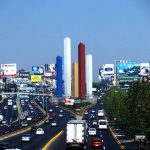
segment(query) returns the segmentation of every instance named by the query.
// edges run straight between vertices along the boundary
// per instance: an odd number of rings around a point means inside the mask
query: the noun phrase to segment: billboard
[[[104,64],[103,67],[103,74],[106,75],[113,75],[114,73],[114,64]]]
[[[9,77],[16,77],[17,69],[17,65],[15,64],[1,64],[1,76],[2,78]]]
[[[18,71],[18,76],[21,78],[29,78],[30,76],[30,72],[26,71],[20,71],[19,73]]]
[[[138,62],[124,62],[126,63],[122,62],[117,62],[116,65],[116,70],[117,80],[135,80],[135,81],[139,79],[140,67],[140,63]]]
[[[31,75],[31,82],[41,82],[42,80],[42,76],[40,75]]]
[[[149,76],[150,74],[150,63],[141,63],[140,66],[140,71],[139,75],[142,76]]]
[[[65,105],[74,105],[74,99],[70,99],[66,98],[64,101]]]
[[[57,65],[53,64],[48,64],[47,68],[48,67],[46,72],[45,70],[45,75],[46,77],[50,77],[50,79],[56,79],[56,67],[55,66]]]
[[[44,67],[34,66],[32,66],[32,74],[37,75],[43,75],[44,73]]]

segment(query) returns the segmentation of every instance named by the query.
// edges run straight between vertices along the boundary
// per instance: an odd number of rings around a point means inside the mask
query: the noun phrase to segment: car
[[[103,130],[107,130],[107,120],[105,119],[103,120],[99,120],[99,122],[98,129],[101,130],[102,129]]]
[[[52,115],[54,117],[56,117],[56,113],[53,112]]]
[[[49,120],[53,120],[55,118],[52,116],[53,115],[49,116]]]
[[[96,132],[96,128],[89,128],[88,130],[88,134],[91,135],[96,135],[97,133]]]
[[[7,110],[8,107],[6,106],[4,106],[4,110]]]
[[[49,118],[48,120],[47,118],[45,121],[45,124],[49,124],[50,122]]]
[[[7,123],[7,120],[3,119],[5,120],[2,120],[2,123],[5,124]]]
[[[29,124],[25,121],[21,122],[21,124],[22,127],[27,127],[28,125]]]
[[[103,117],[104,115],[104,110],[98,110],[98,117]]]
[[[56,127],[57,126],[57,122],[56,121],[52,121],[51,124],[52,127]]]
[[[63,113],[63,110],[62,109],[58,112]]]
[[[93,108],[91,112],[94,113],[95,113],[95,110]]]
[[[4,142],[0,142],[0,150],[4,150],[8,148],[9,144],[10,143]]]
[[[37,126],[33,125],[32,127],[31,125],[31,132],[35,132],[37,130]]]
[[[29,115],[26,119],[27,121],[31,121],[32,119],[31,115],[30,117]]]
[[[95,120],[93,120],[92,124],[95,125],[97,125],[97,121]]]
[[[87,110],[83,113],[86,115],[88,115],[88,111]]]
[[[49,109],[49,112],[53,112],[53,109]]]
[[[61,112],[58,116],[60,117],[58,118],[62,118],[63,116],[63,114]]]
[[[91,148],[99,148],[99,149],[103,147],[103,143],[101,139],[99,138],[93,138],[91,142]]]
[[[31,142],[32,141],[31,134],[27,133],[25,134],[23,134],[21,138],[21,142]]]
[[[39,135],[40,135],[44,134],[44,130],[42,128],[38,128],[36,131],[36,134]]]

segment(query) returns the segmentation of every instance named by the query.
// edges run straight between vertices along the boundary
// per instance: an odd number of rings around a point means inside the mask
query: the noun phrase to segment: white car
[[[88,133],[90,135],[96,135],[96,128],[89,128]]]
[[[64,111],[62,109],[58,112],[62,113]]]
[[[32,120],[32,117],[28,116],[30,117],[26,117],[28,118],[25,120],[30,121]]]
[[[42,128],[38,128],[36,131],[36,134],[39,135],[40,135],[44,134],[44,130]]]
[[[94,109],[90,112],[95,113],[95,110]]]
[[[56,127],[57,126],[57,122],[56,121],[52,121],[51,124],[52,127]]]
[[[104,110],[98,110],[98,117],[103,117],[104,115]]]
[[[59,118],[62,118],[63,116],[64,115],[60,113],[59,116]]]
[[[99,124],[98,129],[102,130],[100,129],[104,130],[107,130],[107,120],[99,120]]]
[[[31,135],[29,134],[23,134],[21,138],[21,142],[30,142],[31,140]]]
[[[49,109],[49,112],[53,112],[53,109]]]

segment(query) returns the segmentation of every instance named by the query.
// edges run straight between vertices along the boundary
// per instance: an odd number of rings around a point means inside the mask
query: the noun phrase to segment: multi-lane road
[[[0,131],[5,130],[5,132],[9,132],[8,134],[4,134],[5,139],[0,141],[7,143],[8,148],[10,149],[14,149],[16,148],[24,150],[40,150],[47,146],[44,150],[65,150],[66,148],[66,126],[67,122],[71,119],[72,115],[72,113],[57,106],[52,105],[51,102],[50,97],[38,96],[31,96],[31,95],[27,97],[20,97],[19,101],[20,109],[19,111],[13,109],[13,106],[7,106],[8,99],[5,100],[0,103],[0,108],[4,117],[7,121],[7,123],[5,124],[0,123]],[[86,148],[87,150],[91,150],[91,142],[93,138],[98,137],[103,141],[103,148],[101,149],[112,150],[120,150],[121,148],[112,135],[111,130],[110,132],[109,128],[106,130],[98,130],[98,125],[93,125],[93,120],[94,120],[98,123],[99,118],[96,111],[104,109],[103,108],[103,104],[104,100],[102,96],[101,99],[97,100],[97,103],[91,108],[87,109],[86,114],[84,114],[82,119],[86,121],[88,125],[87,132],[87,141]],[[27,127],[34,125],[32,124],[36,125],[40,120],[43,120],[43,122],[40,126],[36,126],[36,128],[41,128],[44,130],[44,134],[40,135],[37,135],[35,131],[31,131],[29,127],[29,130],[25,133],[29,133],[31,136],[32,141],[28,142],[22,142],[21,140],[23,133],[20,134],[10,138],[7,138],[7,135],[11,134],[12,131],[16,131],[25,128],[24,126],[27,125]],[[88,134],[88,129],[91,128],[96,128],[97,132],[96,136],[92,136]],[[57,125],[56,127],[52,127],[51,124],[52,121],[56,121]],[[13,105],[17,105],[15,101],[16,97],[12,95],[13,102],[14,101]],[[11,114],[13,112],[13,117],[11,120]],[[45,120],[49,120],[49,122],[44,122]],[[3,109],[6,105],[7,109]],[[10,126],[12,130],[10,130],[8,126]],[[60,114],[64,115],[60,117]],[[62,133],[59,136],[58,133]],[[48,141],[53,141],[54,142],[50,142]],[[22,117],[24,118],[20,118],[20,116]],[[93,117],[90,116],[95,116]],[[11,122],[9,121],[12,120]]]

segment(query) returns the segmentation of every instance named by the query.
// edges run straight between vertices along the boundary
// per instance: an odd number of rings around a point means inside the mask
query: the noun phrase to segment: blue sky
[[[57,55],[63,56],[63,41],[65,37],[70,37],[72,41],[72,61],[77,61],[78,43],[83,42],[86,46],[86,54],[93,54],[93,68],[94,80],[98,82],[98,70],[104,63],[113,63],[114,60],[125,59],[136,61],[145,62],[150,62],[150,0],[0,0],[0,63],[17,63],[18,68],[24,68],[30,70],[32,65],[42,65],[46,63],[55,63]]]

